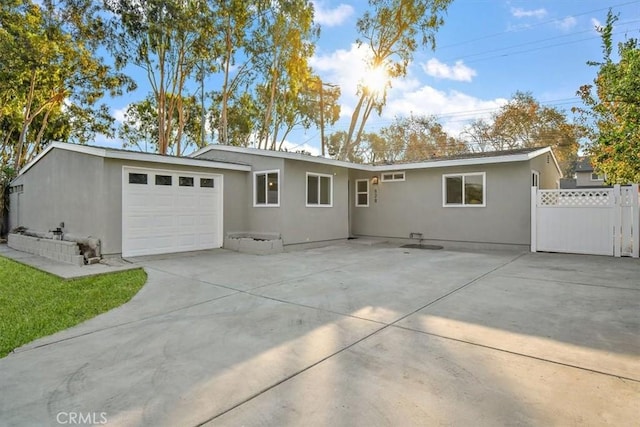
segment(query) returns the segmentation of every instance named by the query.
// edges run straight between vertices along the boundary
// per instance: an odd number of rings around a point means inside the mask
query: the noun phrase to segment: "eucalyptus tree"
[[[250,67],[246,58],[239,58],[248,42],[248,36],[251,26],[261,12],[264,6],[261,2],[255,2],[248,6],[244,0],[220,0],[215,2],[217,11],[214,27],[218,34],[218,52],[216,60],[222,73],[222,86],[219,91],[215,91],[214,95],[219,107],[214,109],[218,111],[216,123],[218,132],[218,141],[222,144],[231,144],[229,132],[230,120],[229,115],[230,103],[235,99],[247,100],[246,96],[242,96],[237,93],[242,86],[250,77]],[[234,107],[235,119],[237,116],[239,104]]]
[[[346,137],[338,155],[340,159],[348,158],[349,152],[359,145],[368,119],[373,110],[381,112],[385,104],[390,80],[404,77],[417,49],[422,46],[435,47],[435,36],[438,30],[444,23],[443,15],[452,0],[369,0],[369,8],[357,22],[358,37],[357,42],[358,46],[366,46],[367,57],[366,64],[370,74],[386,80],[374,87],[366,83],[366,76],[358,89],[359,98],[352,116]]]
[[[122,145],[134,147],[141,151],[158,151],[158,127],[156,98],[151,95],[140,101],[134,102],[128,105],[124,115],[124,120],[118,131],[118,136],[124,141]],[[168,153],[179,156],[184,154],[187,149],[195,147],[201,148],[202,120],[202,107],[194,95],[184,96],[180,103],[182,108],[173,110],[173,116],[166,118],[172,122],[170,128],[173,133],[168,135],[168,139],[174,142],[168,146]],[[167,100],[172,103],[174,95],[167,95]],[[176,134],[179,130],[182,134],[179,139]],[[185,122],[183,126],[178,125],[181,120]]]
[[[262,148],[276,149],[280,129],[286,121],[293,122],[286,116],[295,112],[299,106],[300,94],[313,79],[312,72],[308,62],[314,52],[316,39],[319,35],[319,27],[313,23],[313,4],[307,0],[285,0],[277,2],[269,2],[269,6],[258,15],[246,49],[252,69],[258,82],[255,88],[256,99],[264,106],[264,112],[258,129],[258,145]]]
[[[134,87],[133,82],[123,74],[115,72],[97,53],[100,42],[105,33],[99,7],[88,0],[53,1],[7,0],[0,11],[0,135],[3,170],[11,160],[13,174],[40,151],[45,144],[52,140],[70,140],[82,143],[89,141],[97,133],[113,135],[113,119],[101,99],[106,94],[115,96]]]
[[[146,73],[157,108],[157,147],[160,154],[167,154],[171,145],[180,145],[186,124],[186,112],[184,100],[187,95],[187,86],[193,77],[197,69],[210,54],[213,23],[213,14],[207,1],[202,0],[105,0],[106,10],[111,13],[110,26],[112,37],[108,45],[118,67],[122,68],[130,64],[141,68]]]

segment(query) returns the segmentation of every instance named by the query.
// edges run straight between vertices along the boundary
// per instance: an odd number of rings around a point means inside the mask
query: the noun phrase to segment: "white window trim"
[[[382,182],[401,182],[406,180],[406,172],[404,171],[393,171],[391,172],[385,172],[381,173],[380,180]],[[385,174],[387,175],[389,174],[394,175],[398,174],[402,174],[402,179],[395,179],[397,178],[390,179],[386,179],[384,178]]]
[[[596,172],[592,172],[590,175],[590,181],[597,182],[602,182],[605,180],[606,176],[605,174],[597,174]],[[594,180],[593,175],[597,175],[597,178],[595,179]],[[602,175],[602,179],[601,177]]]
[[[312,208],[329,208],[333,207],[333,175],[329,174],[316,173],[312,172],[307,172],[305,178],[305,206]],[[308,204],[308,176],[324,177],[328,177],[330,183],[329,194],[330,204]],[[320,200],[320,179],[318,179],[318,203]]]
[[[252,181],[253,193],[252,195],[253,199],[253,207],[264,208],[273,208],[280,207],[281,194],[282,190],[281,174],[279,168],[274,170],[254,171],[252,177],[253,183]],[[276,204],[268,203],[268,194],[265,194],[265,204],[258,204],[256,196],[257,194],[257,185],[256,181],[257,175],[266,175],[272,173],[276,173],[278,182],[278,200]],[[265,187],[265,191],[268,191],[268,178]]]
[[[486,181],[486,172],[472,172],[468,173],[462,173],[442,174],[442,206],[447,208],[452,207],[473,208],[486,207],[487,200]],[[482,175],[483,195],[483,204],[464,204],[465,194],[464,177],[469,176],[477,176]],[[462,190],[462,204],[446,204],[446,177],[463,177]]]
[[[358,207],[369,207],[369,197],[370,199],[369,190],[369,179],[357,179],[355,182],[355,206]],[[358,201],[358,196],[362,194],[365,194],[365,192],[359,192],[358,189],[358,183],[360,182],[366,182],[366,187],[367,203],[365,204],[359,204]]]

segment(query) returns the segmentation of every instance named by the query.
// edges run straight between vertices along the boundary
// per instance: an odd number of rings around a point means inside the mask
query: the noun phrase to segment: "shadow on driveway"
[[[247,425],[300,424],[315,425],[472,424],[629,424],[640,416],[636,401],[640,392],[639,295],[640,266],[636,260],[566,255],[483,252],[424,251],[387,246],[365,247],[341,244],[328,247],[266,256],[240,254],[221,250],[139,259],[149,274],[149,282],[130,303],[66,331],[30,344],[0,361],[0,412],[6,425],[55,425],[59,412],[105,413],[110,425]]]

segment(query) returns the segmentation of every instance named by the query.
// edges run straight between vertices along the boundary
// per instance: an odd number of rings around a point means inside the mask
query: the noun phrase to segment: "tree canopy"
[[[369,0],[369,8],[357,22],[357,28],[360,36],[357,42],[359,46],[367,46],[367,67],[370,74],[384,81],[376,83],[377,88],[363,80],[358,89],[359,99],[352,114],[349,128],[342,140],[337,157],[344,160],[352,156],[352,151],[357,150],[362,138],[366,123],[373,111],[380,114],[386,102],[387,91],[392,79],[404,77],[415,52],[421,46],[435,47],[435,34],[444,23],[443,15],[452,0]]]
[[[512,98],[488,119],[477,119],[468,126],[462,135],[468,140],[471,150],[480,151],[499,150],[551,146],[565,176],[571,176],[574,170],[581,139],[584,135],[584,127],[570,122],[565,113],[557,108],[542,105],[529,93],[517,92]]]
[[[600,173],[605,174],[607,183],[619,183],[640,182],[640,46],[637,39],[630,38],[617,44],[618,61],[613,58],[614,45],[612,38],[613,28],[618,16],[609,11],[605,25],[598,29],[602,39],[603,59],[599,62],[592,61],[587,64],[598,68],[597,74],[592,84],[583,85],[578,92],[585,106],[576,109],[589,131],[590,142],[588,149],[594,168]]]
[[[63,6],[48,0],[38,3],[27,0],[4,1],[0,13],[0,108],[0,152],[3,170],[10,166],[16,171],[39,152],[46,143],[52,140],[68,140],[83,143],[90,141],[96,133],[113,135],[115,130],[113,126],[114,120],[107,107],[100,99],[106,94],[116,96],[135,86],[132,80],[108,66],[97,53],[100,38],[103,33],[103,24],[97,10],[78,0]]]

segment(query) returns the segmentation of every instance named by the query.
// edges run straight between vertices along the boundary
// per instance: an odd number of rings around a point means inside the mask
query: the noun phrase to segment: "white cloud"
[[[577,19],[571,16],[568,16],[563,19],[559,21],[556,21],[555,24],[560,30],[564,31],[568,31],[577,25]]]
[[[354,13],[354,8],[347,4],[341,4],[335,8],[331,9],[325,9],[321,1],[314,1],[314,19],[316,23],[328,27],[339,26]]]
[[[358,85],[366,76],[366,60],[367,54],[366,47],[358,47],[354,42],[349,50],[339,49],[329,54],[320,56],[311,57],[310,64],[321,76],[325,83],[338,85],[341,88],[342,98],[351,99],[355,98]]]
[[[591,18],[591,23],[594,28],[596,31],[601,28],[602,28],[602,24],[599,20],[595,18]]]
[[[392,81],[392,87],[389,89],[387,103],[383,110],[382,116],[372,113],[366,126],[367,131],[374,131],[389,124],[395,116],[422,115],[436,115],[447,131],[456,136],[470,120],[487,116],[508,101],[501,98],[484,100],[456,91],[447,91],[424,85],[419,79],[427,64],[416,64],[409,66],[409,75],[405,78]],[[327,133],[348,129],[349,120],[357,102],[357,83],[363,79],[366,59],[366,50],[354,44],[347,50],[341,49],[325,55],[314,56],[311,61],[312,66],[321,75],[324,82],[340,85],[341,89],[341,112],[340,119],[335,125],[328,129]],[[442,64],[436,60],[432,64],[432,68],[438,68],[443,76],[462,80],[469,79],[476,75],[476,71],[467,67],[461,62],[451,65]]]
[[[435,58],[432,58],[425,63],[422,67],[426,74],[433,77],[444,79],[459,81],[471,82],[472,78],[476,76],[477,72],[473,69],[465,65],[462,60],[457,61],[452,67],[442,62]]]
[[[421,115],[436,115],[447,131],[454,135],[458,135],[470,120],[481,118],[487,118],[494,111],[506,103],[507,99],[499,98],[488,100],[483,100],[454,90],[446,91],[439,90],[430,86],[423,86],[418,90],[404,94],[389,101],[384,111],[383,115],[388,118],[392,118],[396,116]]]
[[[547,14],[547,10],[543,8],[536,9],[530,10],[526,10],[522,8],[511,8],[511,12],[513,17],[519,18],[534,17],[539,19],[545,17]]]
[[[125,115],[127,111],[128,105],[121,108],[114,109],[113,112],[113,116],[117,123],[123,123],[125,119]]]

